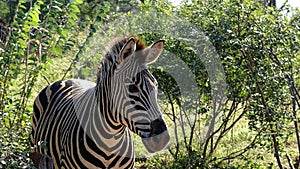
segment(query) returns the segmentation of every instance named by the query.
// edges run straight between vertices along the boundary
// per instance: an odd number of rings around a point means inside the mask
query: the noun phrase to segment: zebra
[[[147,48],[143,41],[134,36],[119,38],[107,49],[98,70],[96,83],[78,79],[60,80],[46,87],[39,93],[34,102],[33,109],[31,143],[34,147],[31,153],[35,153],[44,154],[52,158],[54,168],[133,168],[135,156],[132,136],[131,131],[141,137],[143,143],[147,150],[152,153],[160,151],[167,147],[170,137],[167,126],[163,118],[157,102],[158,84],[155,78],[148,70],[147,65],[155,61],[163,51],[164,45],[164,40],[158,40]]]

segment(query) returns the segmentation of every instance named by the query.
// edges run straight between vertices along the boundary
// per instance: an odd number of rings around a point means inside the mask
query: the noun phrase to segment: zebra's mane
[[[114,40],[112,42],[106,49],[106,53],[102,59],[102,60],[98,69],[97,80],[97,85],[101,84],[103,80],[103,78],[105,78],[107,74],[113,67],[114,63],[116,63],[116,62],[120,56],[119,53],[120,55],[121,50],[128,40],[132,37],[135,39],[136,47],[136,51],[142,50],[146,48],[146,44],[142,40],[135,36],[124,36],[126,37],[121,37],[117,38]]]

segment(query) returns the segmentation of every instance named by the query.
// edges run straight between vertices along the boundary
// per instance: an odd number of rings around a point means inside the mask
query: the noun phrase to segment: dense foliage
[[[279,9],[258,0],[228,1],[196,1],[184,3],[176,7],[166,1],[80,1],[25,0],[0,2],[1,31],[0,68],[0,168],[10,168],[33,167],[29,157],[32,107],[33,101],[39,91],[49,83],[71,77],[82,78],[92,80],[96,78],[95,73],[107,42],[117,36],[130,33],[136,34],[148,44],[158,39],[166,39],[165,52],[162,57],[167,58],[175,55],[174,59],[159,62],[151,70],[159,82],[161,108],[169,124],[173,139],[167,151],[145,158],[141,148],[137,148],[138,160],[137,167],[144,168],[298,168],[300,161],[299,113],[300,109],[300,79],[299,75],[300,67],[299,37],[300,33],[300,11],[292,9],[286,5]],[[188,81],[192,78],[197,90],[191,90],[195,95],[186,95],[181,85],[184,81]],[[182,77],[180,82],[176,77]]]

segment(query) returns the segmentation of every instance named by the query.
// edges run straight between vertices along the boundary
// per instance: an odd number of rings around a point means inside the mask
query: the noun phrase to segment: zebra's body
[[[85,80],[72,79],[63,81],[58,81],[44,88],[37,97],[34,103],[34,111],[32,137],[32,144],[37,145],[42,142],[46,143],[47,149],[42,146],[37,146],[33,151],[43,154],[49,155],[52,159],[55,168],[133,168],[134,162],[134,148],[130,130],[142,137],[145,145],[149,152],[153,152],[161,150],[169,142],[169,137],[166,126],[162,119],[156,102],[157,86],[157,82],[147,69],[145,65],[156,59],[162,51],[163,42],[154,43],[150,48],[145,48],[138,39],[137,43],[133,38],[123,38],[122,40],[118,40],[108,51],[101,65],[96,84]]]

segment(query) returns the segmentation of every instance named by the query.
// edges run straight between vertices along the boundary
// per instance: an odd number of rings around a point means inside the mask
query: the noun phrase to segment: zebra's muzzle
[[[168,143],[170,139],[170,136],[168,132],[167,127],[165,123],[162,118],[160,118],[151,122],[151,132],[149,136],[150,137],[146,137],[142,138],[143,143],[147,150],[151,153],[153,153],[161,150],[165,148]]]

